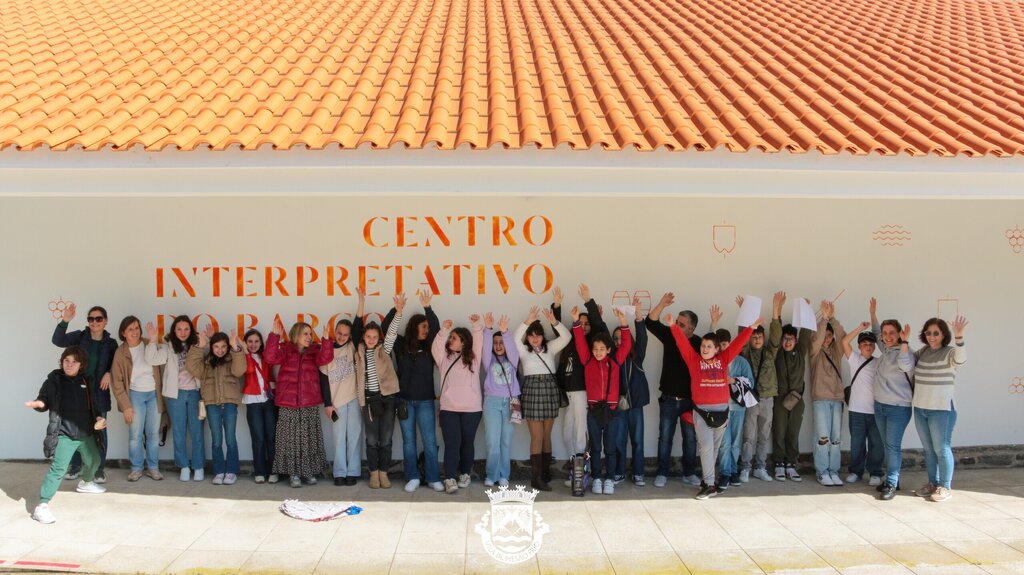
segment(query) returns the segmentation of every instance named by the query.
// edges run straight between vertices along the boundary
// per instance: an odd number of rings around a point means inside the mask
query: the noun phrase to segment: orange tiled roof
[[[0,0],[0,148],[167,148],[342,147],[525,147],[710,149],[911,154],[1021,155],[1024,145],[1024,3],[1012,0],[571,0]]]

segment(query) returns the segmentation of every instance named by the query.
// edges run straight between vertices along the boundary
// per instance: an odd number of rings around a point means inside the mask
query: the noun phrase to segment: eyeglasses
[[[87,322],[90,323],[97,323],[101,322],[106,321],[106,318],[102,316],[91,316],[87,318]]]
[[[943,335],[941,332],[935,331],[929,331],[924,334],[928,337],[939,337]]]

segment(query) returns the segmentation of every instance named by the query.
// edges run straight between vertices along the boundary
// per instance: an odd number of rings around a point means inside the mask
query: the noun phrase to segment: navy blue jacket
[[[435,400],[434,367],[434,362],[431,352],[431,347],[435,338],[440,330],[440,323],[431,306],[427,306],[424,310],[429,325],[428,338],[424,341],[420,342],[415,353],[409,353],[408,348],[408,342],[403,335],[398,335],[393,348],[393,355],[399,380],[399,397],[406,400],[415,401]],[[381,328],[386,333],[396,314],[396,309],[392,308],[383,321]]]
[[[643,367],[643,363],[645,359],[648,339],[647,329],[642,318],[638,318],[634,324],[634,339],[631,357],[621,366],[620,381],[627,382],[627,391],[631,409],[636,408],[642,408],[650,403],[650,394],[649,385]]]
[[[118,347],[117,343],[105,329],[100,341],[99,360],[98,366],[88,366],[88,372],[96,375],[90,381],[92,388],[96,393],[96,402],[103,413],[109,412],[111,408],[110,390],[100,390],[99,385],[103,376],[111,371],[114,355]],[[67,333],[68,323],[62,320],[56,326],[52,338],[52,342],[56,347],[65,348],[76,345],[83,346],[91,337],[89,330],[78,330]]]

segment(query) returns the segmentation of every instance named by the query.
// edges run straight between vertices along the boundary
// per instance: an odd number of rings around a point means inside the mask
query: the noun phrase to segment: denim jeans
[[[436,400],[405,400],[408,408],[408,418],[399,421],[403,442],[403,465],[406,480],[423,479],[420,475],[418,467],[417,432],[423,446],[425,466],[426,482],[431,483],[440,481],[436,432],[435,408]]]
[[[331,423],[332,427],[334,446],[332,473],[334,478],[361,477],[361,460],[363,436],[363,426],[358,399],[354,398],[347,403],[336,407],[338,420]]]
[[[239,460],[236,433],[238,406],[232,403],[212,405],[206,406],[207,418],[211,432],[212,457],[214,474],[230,473],[238,475],[239,469]],[[226,447],[226,461],[225,458],[225,445]]]
[[[441,410],[439,416],[442,433],[445,445],[444,452],[444,467],[446,479],[457,479],[458,474],[471,474],[475,456],[475,438],[482,416],[482,412],[460,412]]]
[[[632,476],[643,476],[645,469],[644,438],[644,415],[642,407],[634,407],[622,413],[624,420],[623,424],[617,427],[615,440],[617,448],[617,462],[615,472],[616,476],[625,476],[627,435],[632,449]]]
[[[950,489],[954,465],[954,461],[951,446],[951,440],[957,417],[957,414],[951,402],[950,410],[933,410],[914,407],[914,414],[915,424],[923,447],[928,478],[933,485]]]
[[[692,410],[693,405],[690,399],[677,399],[663,395],[659,400],[659,431],[657,475],[667,475],[670,467],[672,446],[674,439],[676,427],[683,412]],[[697,448],[695,431],[693,426],[685,423],[680,425],[682,438],[682,455],[681,459],[683,475],[687,476],[695,474]]]
[[[258,403],[246,404],[246,416],[251,438],[253,458],[254,475],[265,477],[271,472],[275,448],[276,422],[276,407],[271,399],[267,401]]]
[[[843,400],[813,400],[812,405],[814,433],[815,433],[814,460],[815,469],[818,476],[828,473],[839,474],[841,459],[841,425],[843,410]]]
[[[860,478],[866,470],[873,477],[883,477],[882,467],[885,450],[874,415],[850,411],[849,420],[851,443],[849,471]]]
[[[625,426],[625,413],[619,413],[615,409],[611,420],[606,426],[601,426],[589,408],[587,414],[587,423],[590,447],[590,459],[591,475],[593,479],[599,479],[612,478],[617,465],[618,454],[614,440],[619,428]],[[607,472],[602,468],[602,451],[606,461]]]
[[[106,458],[106,448],[108,441],[107,429],[106,427],[101,431],[104,441],[104,445],[100,448],[99,455],[99,464],[96,473],[101,475],[104,471]],[[68,468],[68,472],[80,473],[83,469],[82,451],[77,449],[72,456]],[[106,419],[108,414],[107,412],[101,412],[100,416]]]
[[[147,469],[158,470],[159,431],[160,419],[158,411],[158,399],[155,391],[143,392],[129,390],[129,397],[134,413],[133,421],[129,426],[129,458],[132,471],[142,471],[144,462]]]
[[[511,443],[514,429],[510,419],[511,412],[510,397],[485,395],[483,403],[483,420],[485,428],[486,460],[486,478],[492,481],[510,480]]]
[[[882,403],[875,401],[875,420],[885,448],[886,476],[886,482],[894,486],[898,485],[902,461],[902,442],[904,433],[910,421],[912,410],[911,406],[897,406]]]
[[[200,390],[178,390],[178,398],[164,398],[171,425],[175,465],[180,468],[203,469],[205,462],[205,449],[203,423],[199,418],[199,412]],[[190,441],[186,441],[186,433],[190,437]],[[189,445],[192,449],[189,457]]]
[[[738,407],[730,403],[729,416],[727,428],[718,453],[718,459],[719,475],[728,478],[738,473],[739,463],[741,452],[746,409],[742,407]]]

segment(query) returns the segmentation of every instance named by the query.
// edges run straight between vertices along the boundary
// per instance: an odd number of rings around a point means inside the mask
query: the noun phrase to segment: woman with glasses
[[[951,447],[951,438],[956,419],[956,412],[953,405],[954,385],[957,370],[966,363],[966,351],[963,333],[968,322],[964,316],[957,316],[952,323],[952,333],[947,322],[939,318],[931,318],[925,324],[920,334],[920,339],[925,346],[914,353],[916,364],[914,380],[915,386],[913,405],[915,424],[924,449],[928,483],[923,487],[915,491],[916,495],[929,498],[933,502],[947,501],[952,495],[950,489],[954,463]]]
[[[903,436],[911,418],[913,394],[911,383],[914,371],[914,356],[909,349],[910,325],[901,328],[898,320],[888,319],[879,324],[877,318],[877,301],[872,297],[869,307],[872,330],[882,342],[874,380],[875,420],[885,448],[886,477],[884,483],[878,487],[879,498],[886,501],[893,499],[898,488],[902,461],[902,444]]]

